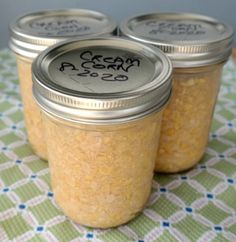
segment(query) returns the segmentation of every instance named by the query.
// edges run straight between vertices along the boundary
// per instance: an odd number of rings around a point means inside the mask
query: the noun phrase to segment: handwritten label
[[[49,63],[48,70],[52,79],[55,84],[70,90],[81,92],[105,94],[106,93],[115,93],[126,92],[138,89],[139,88],[153,80],[154,75],[158,69],[155,63],[140,52],[133,52],[121,47],[100,46],[98,40],[98,46],[90,45],[81,47],[78,41],[78,48],[73,49],[63,52],[64,51],[58,52],[58,55]],[[83,42],[86,45],[87,41]]]
[[[29,25],[31,28],[48,35],[56,35],[54,36],[62,35],[66,35],[77,34],[81,32],[85,32],[91,29],[91,27],[87,25],[86,25],[77,19],[71,18],[64,18],[60,17],[62,18],[55,18],[57,19],[51,18],[47,19],[43,19],[31,22]]]
[[[170,21],[163,22],[155,21],[147,21],[145,25],[152,29],[149,32],[150,35],[164,34],[175,35],[202,35],[206,34],[206,32],[201,24],[193,23],[181,23]]]
[[[99,78],[103,81],[112,81],[112,82],[116,81],[121,82],[129,80],[128,73],[132,68],[138,68],[140,65],[140,59],[132,57],[116,56],[105,56],[102,54],[95,54],[90,50],[84,50],[79,56],[79,65],[74,65],[73,63],[66,61],[62,61],[59,67],[59,71],[64,73],[71,74],[75,75],[80,77]]]

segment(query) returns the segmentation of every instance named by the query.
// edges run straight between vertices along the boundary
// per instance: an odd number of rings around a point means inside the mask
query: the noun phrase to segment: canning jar
[[[208,137],[217,96],[220,86],[220,79],[223,66],[231,53],[231,47],[233,35],[233,31],[231,27],[226,24],[212,18],[200,15],[183,13],[154,13],[133,17],[123,22],[120,26],[120,33],[134,40],[144,43],[153,45],[164,51],[170,58],[173,64],[173,96],[163,114],[163,120],[160,138],[160,143],[157,156],[155,170],[159,172],[179,172],[190,168],[197,164],[203,155],[208,142]]]
[[[18,71],[20,83],[21,93],[24,109],[24,117],[29,141],[35,153],[44,159],[47,159],[47,154],[42,123],[40,115],[40,111],[35,102],[32,95],[32,80],[31,67],[33,59],[42,51],[46,49],[47,47],[60,41],[74,37],[84,38],[107,35],[112,35],[116,29],[116,23],[110,18],[101,13],[89,10],[75,9],[66,9],[64,10],[53,10],[31,13],[20,17],[10,25],[11,38],[9,44],[10,48],[15,52],[17,61]]]
[[[171,79],[172,67],[168,58],[159,50],[128,40],[117,38],[106,38],[102,39],[92,39],[84,41],[68,41],[46,51],[37,58],[33,65],[33,93],[43,113],[43,119],[45,127],[52,186],[56,201],[66,214],[75,221],[81,224],[93,227],[104,228],[112,227],[125,223],[137,215],[143,208],[150,194],[163,109],[170,97],[171,91]]]

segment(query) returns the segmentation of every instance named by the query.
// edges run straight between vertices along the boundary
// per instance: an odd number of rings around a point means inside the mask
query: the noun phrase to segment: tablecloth
[[[0,53],[0,180],[0,241],[66,241],[103,241],[107,242],[122,241],[150,242],[155,241],[179,241],[183,242],[194,241],[236,241],[236,66],[231,59],[224,68],[222,84],[215,112],[207,150],[201,162],[194,168],[187,172],[171,175],[156,174],[153,181],[151,197],[145,209],[138,217],[127,224],[116,228],[104,230],[86,228],[73,222],[64,215],[55,202],[50,184],[50,176],[48,163],[38,158],[30,148],[26,135],[22,112],[23,109],[19,92],[19,87],[15,59],[8,49],[2,49]]]

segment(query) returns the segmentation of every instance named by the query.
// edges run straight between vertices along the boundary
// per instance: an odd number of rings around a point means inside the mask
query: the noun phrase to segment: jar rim
[[[86,9],[53,9],[51,10],[39,11],[26,14],[17,18],[9,24],[10,37],[9,46],[14,52],[29,58],[35,58],[39,53],[47,48],[47,47],[64,40],[75,37],[83,39],[84,38],[101,36],[108,34],[112,34],[116,31],[117,25],[115,21],[111,17],[100,12]]]
[[[119,26],[119,32],[121,36],[125,36],[139,42],[153,45],[157,47],[167,54],[172,61],[174,67],[187,67],[202,66],[217,63],[228,59],[231,53],[234,32],[231,26],[219,20],[203,15],[190,13],[166,12],[157,12],[155,13],[151,13],[134,16],[123,21]]]
[[[60,117],[74,122],[97,123],[102,124],[127,122],[131,120],[140,118],[152,112],[162,109],[169,100],[171,93],[171,89],[172,65],[168,57],[161,51],[151,46],[148,46],[126,39],[111,37],[109,38],[101,38],[82,40],[75,39],[62,42],[48,49],[39,55],[33,63],[32,69],[33,75],[33,93],[36,100],[45,111]],[[79,66],[80,70],[84,64],[79,57],[82,51],[87,50],[93,50],[99,56],[104,55],[106,60],[110,62],[112,57],[119,62],[123,57],[124,63],[134,57],[133,62],[138,59],[140,65],[134,66],[125,73],[117,64],[118,71],[114,70],[110,71],[112,76],[118,73],[124,73],[129,77],[125,81],[119,82],[114,80],[107,82],[102,78],[103,70],[91,69],[97,73],[95,78],[90,76],[86,77],[81,76],[77,77],[77,72],[69,68],[66,73],[60,70],[61,63],[68,59],[74,66]],[[107,73],[110,67],[108,68],[104,67]],[[104,64],[102,61],[99,65]]]

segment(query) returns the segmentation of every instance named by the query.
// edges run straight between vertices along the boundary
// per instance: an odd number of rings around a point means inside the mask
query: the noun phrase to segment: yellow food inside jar
[[[162,111],[144,118],[124,124],[104,125],[90,125],[74,124],[56,119],[46,114],[43,115],[48,151],[49,164],[51,173],[52,188],[54,192],[56,201],[63,210],[65,214],[78,223],[92,227],[103,228],[113,227],[125,223],[135,217],[144,207],[150,194],[160,130]]]
[[[155,171],[160,172],[179,172],[191,168],[200,160],[203,155],[208,142],[208,136],[218,92],[219,90],[221,73],[223,65],[222,63],[217,65],[213,65],[201,68],[184,68],[175,69],[173,75],[173,95],[163,114],[162,126],[161,130],[160,141],[155,167]]]
[[[24,118],[27,132],[29,141],[34,151],[37,155],[43,159],[47,159],[47,153],[44,135],[42,120],[41,115],[41,111],[34,99],[32,92],[32,71],[31,73],[32,60],[30,59],[24,58],[18,55],[17,56],[17,64],[19,76],[21,92],[22,102],[23,100],[24,114]]]

